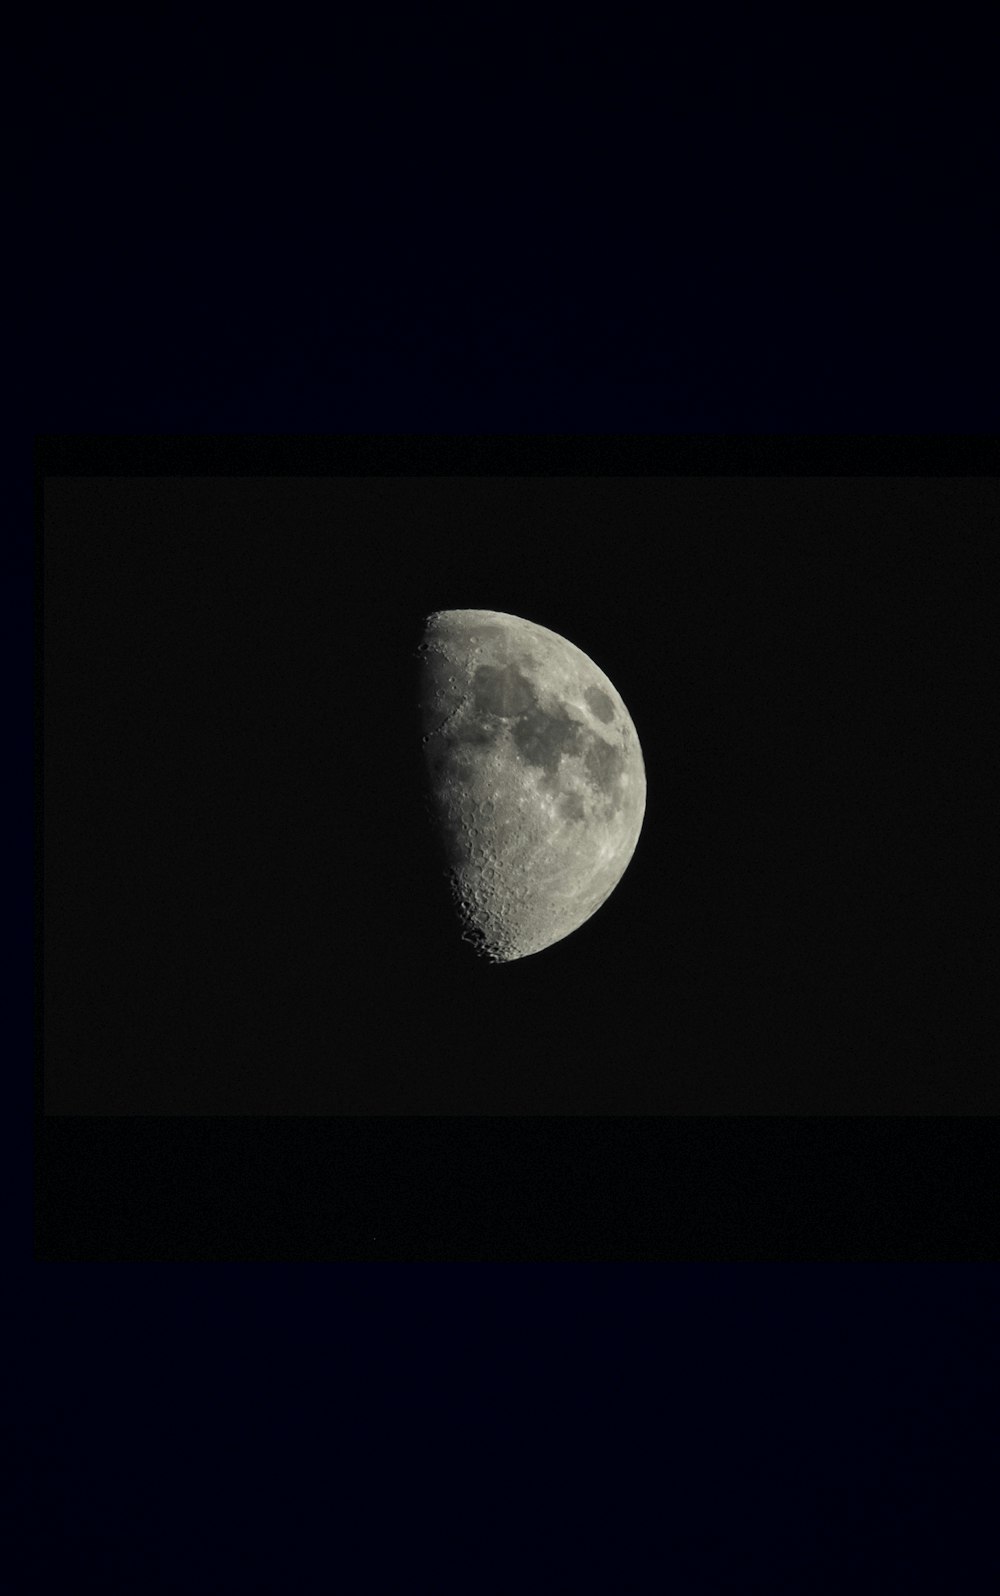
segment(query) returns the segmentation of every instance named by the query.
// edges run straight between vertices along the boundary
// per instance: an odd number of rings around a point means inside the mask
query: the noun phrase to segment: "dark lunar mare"
[[[579,723],[566,716],[554,716],[537,709],[520,717],[513,730],[514,744],[527,763],[542,768],[550,775],[554,775],[564,754],[578,753],[582,745],[582,729]]]
[[[473,680],[472,698],[475,708],[481,712],[494,714],[506,718],[511,718],[530,711],[536,707],[536,696],[530,684],[513,663],[503,667],[484,665],[476,670]]]
[[[620,748],[595,737],[591,741],[584,755],[584,765],[591,782],[607,796],[612,796],[617,782],[624,768],[624,754]]]
[[[585,701],[595,717],[603,723],[608,724],[614,720],[614,707],[610,698],[600,689],[594,686],[589,686],[584,693]]]

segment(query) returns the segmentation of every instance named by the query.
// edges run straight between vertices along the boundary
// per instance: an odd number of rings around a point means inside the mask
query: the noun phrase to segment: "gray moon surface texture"
[[[646,780],[639,740],[629,712],[609,679],[581,649],[540,624],[502,612],[463,609],[438,611],[427,618],[419,646],[420,706],[429,813],[445,852],[453,898],[468,941],[494,964],[520,959],[561,940],[590,918],[611,894],[634,854],[645,812]]]

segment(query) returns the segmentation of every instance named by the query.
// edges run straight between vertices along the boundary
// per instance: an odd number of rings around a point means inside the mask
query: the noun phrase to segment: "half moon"
[[[428,616],[420,646],[420,703],[430,814],[444,848],[453,896],[467,939],[492,962],[507,962],[535,953],[564,938],[591,917],[611,894],[634,854],[644,817],[646,785],[642,753],[631,717],[611,681],[584,652],[558,634],[532,621],[490,610],[444,610]]]

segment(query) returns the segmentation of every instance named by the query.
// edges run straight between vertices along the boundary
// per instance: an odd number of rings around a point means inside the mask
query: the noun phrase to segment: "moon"
[[[466,940],[493,963],[509,962],[535,953],[568,936],[596,912],[618,884],[635,851],[645,812],[646,780],[639,740],[629,712],[609,679],[581,649],[540,623],[489,610],[443,610],[427,617],[419,647],[419,694],[428,814],[444,849],[452,894]]]

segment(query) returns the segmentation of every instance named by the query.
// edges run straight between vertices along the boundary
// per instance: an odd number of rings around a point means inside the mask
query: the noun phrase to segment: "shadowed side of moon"
[[[429,815],[443,849],[453,895],[467,939],[492,962],[506,962],[537,952],[568,935],[592,915],[613,891],[635,851],[645,808],[645,774],[638,738],[628,710],[610,681],[587,655],[556,633],[533,622],[494,611],[451,610],[429,616],[419,648],[420,702]]]

